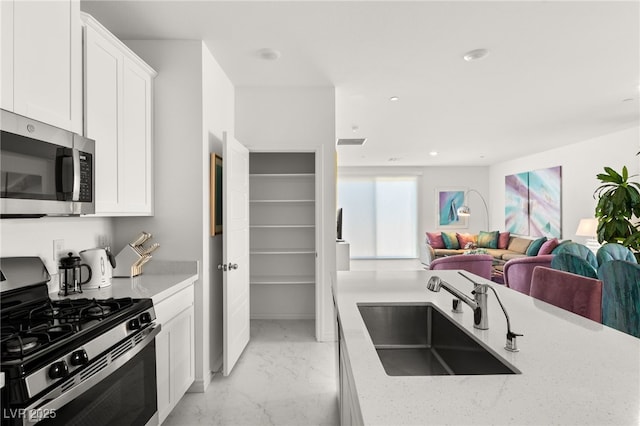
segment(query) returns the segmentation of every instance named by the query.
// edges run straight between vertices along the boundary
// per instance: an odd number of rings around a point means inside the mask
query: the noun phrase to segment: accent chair
[[[598,267],[598,262],[594,253],[586,246],[582,244],[574,242],[568,242],[558,246],[554,252],[557,256],[558,254],[567,253],[575,255],[583,259],[589,263],[596,271]]]
[[[603,264],[608,261],[615,260],[624,260],[633,263],[637,263],[637,260],[632,251],[626,247],[620,244],[616,243],[606,243],[597,250],[596,257],[599,266]]]
[[[640,265],[622,260],[613,260],[604,263],[598,270],[598,277],[603,283],[602,314],[602,322],[606,325],[636,337],[640,338]]]
[[[597,322],[602,322],[602,304],[603,284],[600,280],[586,277],[555,269],[539,266],[534,269],[532,277],[530,296],[587,318]]]
[[[503,271],[506,286],[529,296],[533,271],[536,266],[541,266],[550,267],[554,254],[531,256],[509,260],[504,264]]]
[[[486,279],[491,280],[491,275],[493,258],[491,255],[483,254],[472,254],[468,255],[457,255],[439,258],[432,260],[429,266],[429,270],[464,270],[475,274]]]
[[[551,268],[587,277],[597,279],[597,266],[595,267],[585,259],[577,255],[566,252],[554,255],[551,264]],[[591,253],[594,259],[596,256]]]

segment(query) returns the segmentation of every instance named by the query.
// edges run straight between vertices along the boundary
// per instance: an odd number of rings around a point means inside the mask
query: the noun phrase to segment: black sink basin
[[[391,376],[475,375],[520,374],[519,370],[509,364],[486,347],[471,334],[459,326],[432,304],[357,304],[380,360],[387,374]]]

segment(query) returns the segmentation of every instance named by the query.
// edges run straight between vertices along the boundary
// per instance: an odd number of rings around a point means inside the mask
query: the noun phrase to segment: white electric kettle
[[[113,274],[113,266],[112,262],[115,263],[115,259],[108,249],[102,248],[94,248],[81,251],[79,253],[84,263],[90,266],[92,273],[91,279],[86,283],[82,285],[82,289],[94,289],[111,286]]]

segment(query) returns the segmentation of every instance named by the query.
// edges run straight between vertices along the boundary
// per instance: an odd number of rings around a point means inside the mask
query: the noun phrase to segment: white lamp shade
[[[598,219],[594,218],[585,218],[580,220],[576,233],[577,236],[592,237],[592,238],[597,236]]]

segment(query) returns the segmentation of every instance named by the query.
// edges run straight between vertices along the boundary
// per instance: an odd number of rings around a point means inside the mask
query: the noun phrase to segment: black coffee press
[[[59,278],[60,286],[59,295],[68,296],[66,295],[77,293],[82,293],[81,285],[86,283],[92,278],[92,272],[90,266],[86,264],[82,264],[80,256],[73,256],[73,253],[69,252],[68,256],[60,259],[59,268]],[[82,267],[86,268],[88,276],[83,281],[82,276]]]

